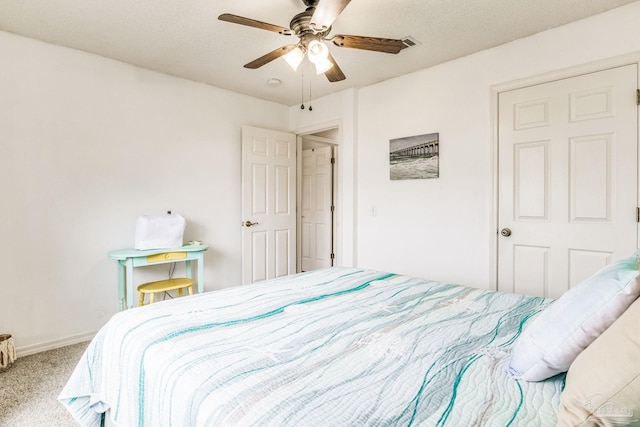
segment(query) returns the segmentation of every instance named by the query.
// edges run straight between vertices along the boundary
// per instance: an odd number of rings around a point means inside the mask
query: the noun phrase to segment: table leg
[[[204,256],[203,252],[199,252],[198,255],[197,263],[198,271],[198,293],[203,293],[204,291],[204,261],[203,263]]]
[[[133,262],[133,258],[127,258],[126,263],[126,303],[128,308],[132,308],[134,300],[133,295],[134,284],[133,277],[133,269],[134,271]]]
[[[191,278],[193,277],[192,275],[191,260],[186,260],[185,263],[185,270],[186,276],[187,278]]]
[[[118,271],[118,290],[119,306],[119,310],[122,311],[126,309],[125,302],[125,270],[124,261],[118,261],[117,265]]]

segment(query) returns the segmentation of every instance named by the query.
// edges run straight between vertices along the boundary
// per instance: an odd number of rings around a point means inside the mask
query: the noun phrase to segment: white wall
[[[491,223],[493,152],[491,105],[491,86],[506,82],[640,50],[637,24],[640,19],[640,1],[619,9],[399,78],[360,89],[357,100],[357,156],[358,265],[485,288],[490,287],[491,269],[491,244],[496,232]],[[388,161],[389,139],[434,132],[440,132],[440,178],[429,180],[390,181]],[[374,205],[378,216],[370,215]]]
[[[169,209],[187,217],[186,241],[199,238],[212,246],[205,256],[205,286],[207,290],[241,284],[240,171],[241,126],[245,124],[286,130],[289,122],[289,108],[139,68],[97,56],[0,32],[0,196],[3,204],[0,219],[0,256],[2,277],[0,287],[0,333],[13,333],[19,352],[26,354],[80,339],[100,328],[117,309],[116,262],[106,257],[109,250],[133,246],[136,217],[145,214],[160,214]],[[136,283],[167,274],[166,266],[136,270]]]

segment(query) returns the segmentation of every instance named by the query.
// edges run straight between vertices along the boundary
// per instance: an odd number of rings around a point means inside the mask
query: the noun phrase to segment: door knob
[[[509,237],[511,234],[511,230],[508,228],[503,228],[500,232],[501,235],[505,237]]]
[[[254,225],[258,225],[260,223],[255,222],[255,223],[248,220],[242,224],[245,225],[243,226],[250,227]]]

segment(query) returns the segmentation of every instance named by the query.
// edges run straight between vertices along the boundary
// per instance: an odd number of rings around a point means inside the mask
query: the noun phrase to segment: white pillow
[[[640,280],[636,255],[608,265],[564,294],[537,317],[526,327],[518,338],[512,350],[509,371],[514,378],[529,381],[541,381],[562,372],[566,372],[575,358],[625,311],[640,294]]]

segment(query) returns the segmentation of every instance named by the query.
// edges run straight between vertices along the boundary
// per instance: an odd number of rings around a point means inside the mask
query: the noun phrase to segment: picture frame
[[[439,178],[439,132],[431,133],[399,138],[389,140],[389,153],[390,175],[390,180],[430,179]]]

